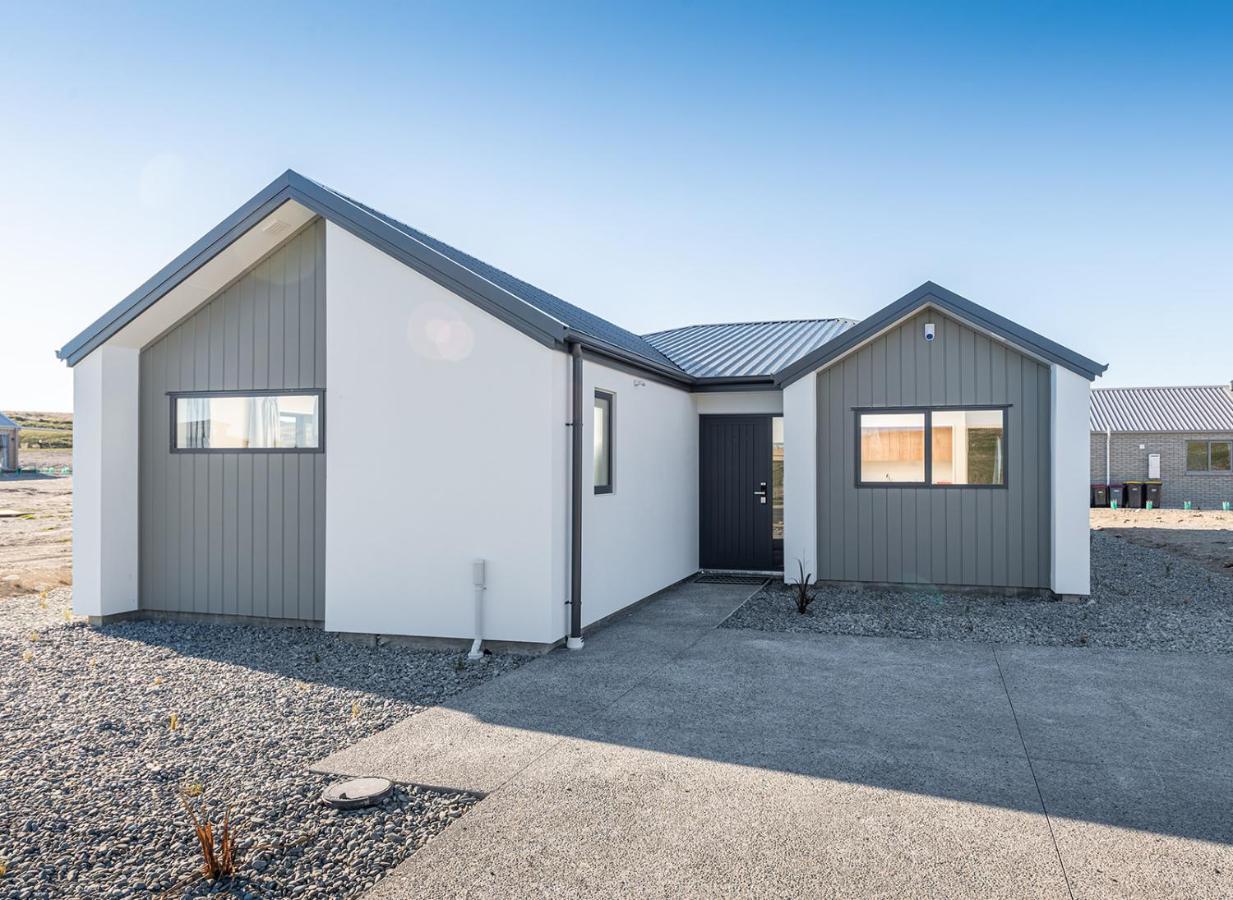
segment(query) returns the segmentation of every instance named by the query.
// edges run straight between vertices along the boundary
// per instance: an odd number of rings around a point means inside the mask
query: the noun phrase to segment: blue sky
[[[70,409],[72,377],[52,352],[286,168],[295,168],[637,332],[699,322],[869,314],[929,278],[1111,366],[1103,384],[1214,383],[1233,379],[1233,15],[1217,6],[902,4],[853,6],[593,5],[156,4],[101,8],[6,3],[0,39],[0,167],[6,174],[0,253],[0,409]]]

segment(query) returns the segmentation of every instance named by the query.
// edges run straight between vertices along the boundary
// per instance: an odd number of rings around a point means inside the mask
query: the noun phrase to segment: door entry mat
[[[702,573],[694,579],[695,583],[714,584],[738,584],[759,585],[769,580],[767,576],[754,574],[728,573]]]

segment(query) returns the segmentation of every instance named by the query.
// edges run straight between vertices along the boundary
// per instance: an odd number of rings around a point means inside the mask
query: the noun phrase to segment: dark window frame
[[[608,468],[607,475],[607,482],[603,485],[593,484],[594,494],[614,494],[615,480],[615,445],[614,441],[615,399],[615,392],[595,388],[592,407],[594,411],[595,401],[602,399],[607,400],[607,414],[604,426],[604,442],[607,449]]]
[[[854,486],[859,489],[865,488],[931,490],[1008,490],[1011,478],[1009,430],[1009,411],[1013,404],[960,404],[950,405],[875,407],[852,407],[854,428]],[[932,484],[932,413],[937,412],[961,412],[965,411],[1001,411],[1003,443],[1006,449],[1003,470],[1003,482],[999,484]],[[861,481],[861,414],[901,414],[924,414],[924,481],[887,482],[881,481]]]
[[[311,454],[324,453],[326,445],[326,426],[325,389],[259,389],[211,391],[207,390],[173,391],[167,392],[169,404],[169,451],[174,454]],[[313,396],[317,396],[318,420],[318,443],[317,447],[273,448],[182,448],[177,446],[177,430],[176,407],[179,398],[202,398],[292,396]]]
[[[1233,471],[1233,439],[1210,438],[1201,438],[1197,439],[1186,439],[1184,457],[1186,474],[1201,476],[1212,475],[1228,477]],[[1212,467],[1212,444],[1221,444],[1229,446],[1231,463],[1230,468],[1216,469]],[[1193,444],[1205,445],[1207,450],[1207,469],[1190,469],[1190,447]]]

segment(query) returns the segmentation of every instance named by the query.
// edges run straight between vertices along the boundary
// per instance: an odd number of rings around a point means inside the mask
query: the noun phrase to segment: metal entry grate
[[[695,583],[716,584],[757,585],[761,584],[768,580],[767,576],[754,574],[728,573],[701,573],[695,579]]]

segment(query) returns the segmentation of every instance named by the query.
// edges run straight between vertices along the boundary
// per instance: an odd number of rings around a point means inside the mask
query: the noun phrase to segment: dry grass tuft
[[[236,848],[235,831],[231,823],[230,810],[225,813],[216,841],[215,834],[215,824],[210,821],[203,804],[194,807],[186,796],[180,796],[181,804],[189,816],[197,839],[203,863],[202,870],[206,879],[215,880],[234,875],[236,870]]]

